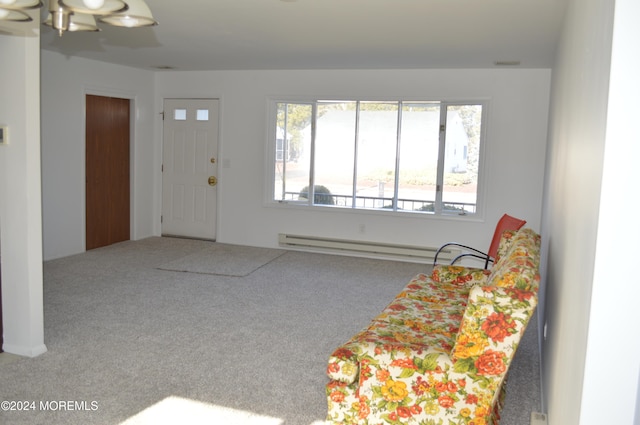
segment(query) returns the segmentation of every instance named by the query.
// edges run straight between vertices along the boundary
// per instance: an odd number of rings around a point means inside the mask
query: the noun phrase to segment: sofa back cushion
[[[539,286],[540,237],[539,235],[529,228],[519,230],[514,236],[507,231],[504,236],[506,249],[491,270],[491,272],[487,279],[486,285],[505,288],[516,288],[523,291],[537,291]]]
[[[498,388],[505,376],[526,327],[537,305],[537,297],[535,292],[524,292],[509,288],[500,288],[477,285],[471,289],[468,302],[454,346],[451,352],[451,357],[455,364],[454,368],[455,372],[469,374],[481,387],[483,382],[487,385],[490,381]]]
[[[512,243],[515,236],[518,232],[517,230],[507,230],[502,234],[496,255],[494,265],[498,263],[500,259],[507,253]]]

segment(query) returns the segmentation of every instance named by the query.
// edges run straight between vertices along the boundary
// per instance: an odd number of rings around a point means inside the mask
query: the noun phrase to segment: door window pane
[[[174,112],[174,120],[179,121],[185,121],[187,118],[187,113],[186,109],[175,109]]]
[[[208,121],[209,119],[209,110],[207,109],[198,109],[196,113],[196,120],[199,121]]]

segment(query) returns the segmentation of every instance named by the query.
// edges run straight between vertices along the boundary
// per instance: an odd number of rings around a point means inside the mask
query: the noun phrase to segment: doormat
[[[228,276],[243,277],[248,275],[284,254],[287,251],[278,249],[251,247],[236,245],[214,243],[210,246],[198,252],[164,264],[157,268],[161,270],[205,274]]]

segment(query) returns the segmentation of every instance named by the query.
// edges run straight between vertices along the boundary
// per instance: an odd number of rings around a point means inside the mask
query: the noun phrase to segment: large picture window
[[[484,105],[480,103],[455,103],[432,101],[338,101],[273,102],[275,111],[271,154],[274,162],[273,201],[313,206],[325,206],[436,214],[476,214],[479,196],[479,181]]]

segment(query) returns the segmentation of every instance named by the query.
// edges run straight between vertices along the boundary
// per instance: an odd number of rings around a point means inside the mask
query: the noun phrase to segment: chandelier
[[[56,29],[61,37],[65,31],[101,31],[96,22],[96,17],[99,22],[122,27],[138,27],[153,26],[157,24],[144,0],[49,0],[49,13],[47,19],[42,23]],[[32,18],[24,11],[42,7],[44,3],[40,0],[0,0],[0,20],[24,22],[32,21]]]

